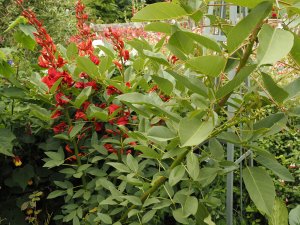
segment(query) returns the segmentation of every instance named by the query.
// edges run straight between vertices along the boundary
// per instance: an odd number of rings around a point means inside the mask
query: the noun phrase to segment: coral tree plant
[[[78,33],[71,38],[67,48],[56,45],[32,10],[23,8],[22,1],[18,3],[23,10],[22,14],[35,29],[34,37],[41,49],[38,61],[40,67],[44,68],[37,98],[48,99],[49,107],[42,112],[52,112],[42,117],[52,125],[54,137],[61,140],[61,147],[56,151],[46,151],[45,167],[58,169],[63,178],[54,181],[58,188],[49,194],[47,198],[63,198],[65,202],[61,209],[61,214],[53,216],[55,220],[74,224],[160,224],[164,223],[197,224],[213,224],[209,211],[214,210],[213,182],[237,168],[236,163],[225,160],[224,147],[226,142],[235,144],[245,151],[253,149],[257,163],[256,167],[245,166],[243,178],[249,194],[259,211],[271,221],[278,217],[278,208],[286,206],[276,197],[275,188],[269,175],[259,164],[271,170],[282,179],[291,182],[293,178],[287,169],[278,163],[270,153],[255,146],[255,140],[280,130],[287,121],[288,116],[296,115],[299,109],[285,107],[285,103],[297,95],[299,79],[285,87],[279,87],[267,73],[268,67],[285,56],[290,52],[295,62],[299,63],[299,55],[295,53],[299,47],[299,39],[286,25],[284,30],[270,27],[265,20],[272,11],[272,1],[254,1],[250,4],[243,1],[227,1],[253,8],[247,17],[234,26],[214,16],[209,17],[228,36],[227,44],[220,45],[212,39],[168,23],[157,22],[147,25],[146,30],[158,31],[166,35],[155,46],[137,38],[124,43],[119,32],[111,28],[105,33],[106,45],[95,48],[92,44],[94,36],[87,22],[88,17],[80,0],[76,4],[76,13]],[[134,21],[149,21],[175,19],[189,17],[197,22],[202,18],[201,5],[193,6],[165,2],[147,6],[134,16]],[[258,74],[262,76],[263,83],[249,88],[242,84],[247,77]],[[277,112],[261,119],[256,110],[267,105],[275,105]],[[232,80],[227,78],[230,71],[236,74]],[[278,45],[279,38],[285,46],[283,51]],[[129,52],[133,48],[138,54],[133,57]],[[250,59],[256,53],[257,59]],[[229,106],[232,112],[227,115]]]

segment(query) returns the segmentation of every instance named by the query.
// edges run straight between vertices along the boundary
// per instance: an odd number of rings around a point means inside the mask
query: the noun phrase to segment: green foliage
[[[218,27],[228,36],[227,46],[176,25],[159,22],[147,26],[149,30],[162,32],[164,36],[158,45],[149,44],[146,40],[137,38],[124,44],[119,34],[112,30],[106,36],[110,37],[101,48],[81,49],[86,37],[81,39],[82,43],[74,43],[65,48],[59,44],[53,55],[54,61],[62,57],[68,60],[63,66],[49,62],[48,70],[43,70],[34,65],[25,70],[17,60],[14,65],[8,62],[13,50],[0,50],[0,73],[2,85],[0,92],[0,135],[1,184],[0,218],[8,218],[15,224],[24,224],[24,220],[36,225],[50,218],[49,214],[53,214],[53,224],[93,225],[98,224],[224,224],[224,179],[228,172],[238,173],[238,165],[225,159],[225,142],[233,143],[243,151],[249,148],[253,151],[256,163],[254,167],[244,164],[243,179],[248,195],[242,196],[253,210],[257,208],[264,218],[260,219],[274,225],[287,223],[288,209],[295,208],[290,214],[290,221],[297,221],[295,204],[298,200],[297,189],[298,175],[291,167],[298,168],[299,154],[299,133],[288,133],[294,141],[288,152],[275,152],[274,141],[282,140],[281,147],[286,146],[283,129],[298,129],[299,112],[294,108],[294,100],[299,94],[297,87],[299,78],[287,85],[279,85],[268,73],[272,63],[285,57],[292,50],[292,56],[296,60],[293,48],[295,41],[293,31],[274,29],[263,23],[273,7],[272,2],[254,1],[250,4],[243,1],[228,1],[238,4],[253,7],[249,15],[234,26],[227,29],[222,26]],[[132,18],[137,21],[151,21],[187,18],[209,18],[201,5],[191,1],[176,1],[172,3],[158,3],[145,7]],[[14,51],[24,52],[35,49],[32,36],[33,27],[21,23],[8,30],[15,33],[18,46]],[[101,7],[112,7],[113,12],[117,10],[115,1],[93,1],[88,4],[105,14]],[[285,51],[278,51],[278,41],[282,37],[285,41]],[[232,80],[226,79],[231,68],[238,73]],[[253,77],[251,88],[244,85],[243,80]],[[112,14],[111,20],[124,20],[125,16]],[[276,195],[291,201],[287,208]],[[119,6],[125,12],[129,2],[121,1]],[[50,79],[53,74],[60,77],[54,82]],[[33,210],[35,216],[28,216],[27,210]],[[97,53],[104,54],[97,63]],[[8,211],[17,211],[21,215],[13,215]],[[137,55],[131,54],[132,49],[136,49]],[[237,68],[230,65],[233,59]],[[258,62],[251,59],[257,55]],[[14,210],[18,206],[23,212]],[[162,42],[169,40],[167,46]],[[229,108],[231,116],[227,116]]]

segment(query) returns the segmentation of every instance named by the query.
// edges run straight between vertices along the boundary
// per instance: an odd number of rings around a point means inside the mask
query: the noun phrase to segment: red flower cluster
[[[84,12],[85,7],[81,2],[80,0],[79,0],[76,5],[76,9],[77,27],[79,34],[75,35],[70,38],[70,41],[76,43],[79,50],[79,55],[83,56],[88,55],[90,59],[94,64],[99,65],[100,61],[98,57],[93,53],[94,49],[92,45],[92,41],[95,36],[95,34],[91,32],[90,26],[86,23],[88,19],[88,15]]]
[[[125,50],[124,42],[122,39],[121,35],[118,31],[111,28],[108,28],[108,29],[104,34],[107,39],[111,41],[114,47],[114,50],[118,52],[118,55],[122,63],[115,60],[112,62],[121,70],[123,69],[122,62],[123,63],[129,60],[130,57],[129,52],[128,50]]]
[[[122,92],[115,87],[111,85],[109,85],[106,89],[107,95],[120,94],[122,94]]]
[[[64,71],[62,72],[57,69],[63,67],[66,62],[57,51],[56,46],[53,41],[50,35],[48,34],[41,21],[38,20],[34,12],[29,9],[24,9],[22,14],[29,22],[29,23],[35,27],[36,31],[34,34],[36,42],[42,47],[41,54],[38,59],[38,64],[43,68],[48,68],[48,74],[42,80],[48,87],[50,89],[58,79],[63,78],[61,82],[71,86],[73,82],[71,75]],[[18,0],[17,2],[23,9],[22,2],[24,1]]]
[[[110,115],[114,113],[118,110],[117,116],[109,121],[112,124],[124,125],[128,124],[130,115],[130,112],[125,110],[121,109],[121,107],[115,104],[111,104],[108,108],[109,113]]]

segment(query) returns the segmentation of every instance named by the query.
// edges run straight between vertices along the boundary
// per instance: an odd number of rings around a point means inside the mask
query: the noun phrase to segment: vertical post
[[[233,180],[234,176],[233,172],[231,172],[227,174],[226,193],[226,224],[229,225],[233,225]],[[227,143],[227,160],[233,162],[234,160],[234,145],[230,143]],[[232,118],[234,114],[234,110],[233,107],[229,106],[228,107],[228,119]],[[229,80],[230,79],[231,81],[235,75],[235,71],[233,70],[228,73]]]

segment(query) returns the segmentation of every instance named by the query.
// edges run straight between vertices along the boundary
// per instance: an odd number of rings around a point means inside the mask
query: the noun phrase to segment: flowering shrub
[[[23,0],[17,0],[23,15],[31,26],[29,33],[40,47],[39,66],[44,70],[39,70],[25,83],[26,89],[36,101],[31,106],[31,115],[43,122],[50,129],[57,144],[54,148],[42,145],[45,150],[44,167],[56,171],[53,181],[56,186],[46,198],[63,200],[60,210],[53,217],[57,224],[163,224],[206,224],[223,223],[225,219],[212,213],[221,205],[213,193],[215,182],[238,168],[237,164],[225,158],[225,143],[233,143],[245,151],[252,149],[258,164],[251,168],[245,160],[243,178],[250,197],[260,212],[271,222],[279,217],[287,222],[286,207],[276,196],[273,180],[259,164],[274,172],[280,179],[290,182],[295,181],[288,169],[278,163],[273,155],[257,146],[256,140],[281,130],[291,116],[298,115],[299,109],[286,104],[298,95],[299,78],[284,87],[278,86],[265,70],[290,52],[295,62],[299,63],[293,32],[274,28],[264,23],[272,10],[272,2],[245,5],[253,8],[248,16],[230,29],[220,27],[228,37],[227,44],[222,45],[209,38],[174,25],[161,22],[155,22],[147,26],[147,30],[160,31],[165,37],[153,46],[143,39],[135,38],[126,42],[118,31],[109,28],[104,34],[107,40],[104,46],[94,47],[92,43],[95,37],[87,23],[88,17],[80,0],[76,3],[77,33],[71,37],[67,48],[55,44],[43,25],[32,10],[23,7]],[[158,3],[145,7],[132,18],[137,21],[147,21],[177,19],[188,16],[195,21],[199,21],[200,6],[180,5],[173,3]],[[264,87],[256,85],[250,88],[242,84],[245,78],[257,73],[262,77]],[[260,109],[275,104],[276,110],[268,116],[258,114]],[[22,159],[11,150],[3,153],[13,157],[15,166],[21,166]],[[4,68],[11,68],[2,60],[0,70],[10,81],[12,74]],[[278,48],[279,39],[285,43],[284,51],[272,51]],[[36,202],[35,196],[40,197],[40,192],[29,196],[30,202]],[[24,202],[23,210],[32,209],[28,200]],[[252,61],[250,56],[257,53],[257,61]],[[232,72],[236,74],[232,80],[227,77]],[[36,222],[38,218],[29,216],[30,221]],[[259,45],[256,52],[253,46],[257,41]],[[137,53],[134,57],[131,53],[133,48]],[[160,7],[165,9],[164,14],[159,11]],[[52,139],[45,143],[51,145]],[[162,49],[168,53],[161,53]]]

